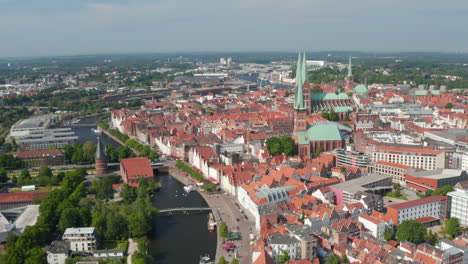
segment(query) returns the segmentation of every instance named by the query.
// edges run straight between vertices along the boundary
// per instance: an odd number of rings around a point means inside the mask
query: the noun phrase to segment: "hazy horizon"
[[[434,52],[463,53],[468,52],[468,2],[464,0],[449,0],[445,1],[425,0],[379,2],[374,0],[339,1],[335,0],[293,0],[289,1],[269,0],[251,0],[225,1],[203,0],[198,1],[182,0],[88,0],[76,1],[50,0],[0,0],[0,38],[1,44],[0,57],[65,56],[101,54],[217,52],[292,52],[300,50],[321,51],[406,52]]]

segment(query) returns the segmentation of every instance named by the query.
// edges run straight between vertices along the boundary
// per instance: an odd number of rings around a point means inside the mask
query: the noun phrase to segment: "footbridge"
[[[181,213],[196,212],[202,212],[211,211],[211,208],[207,207],[182,207],[180,208],[175,208],[161,209],[160,208],[159,213],[171,214],[174,213],[178,213],[183,212]]]

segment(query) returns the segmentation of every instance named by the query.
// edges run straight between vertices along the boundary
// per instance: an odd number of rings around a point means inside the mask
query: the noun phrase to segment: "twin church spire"
[[[294,109],[297,110],[307,110],[307,106],[304,100],[304,94],[303,89],[304,83],[308,82],[307,68],[306,61],[306,57],[305,52],[302,54],[299,53],[297,62],[296,75],[296,89],[295,100]]]

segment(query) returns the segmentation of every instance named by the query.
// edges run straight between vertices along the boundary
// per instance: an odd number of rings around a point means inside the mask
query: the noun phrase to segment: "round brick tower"
[[[107,162],[106,155],[102,147],[100,142],[100,138],[98,137],[97,147],[95,155],[95,163],[96,175],[102,175],[106,173],[107,167]]]

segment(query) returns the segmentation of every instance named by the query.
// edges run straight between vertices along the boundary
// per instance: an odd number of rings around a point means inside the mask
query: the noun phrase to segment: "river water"
[[[154,236],[151,240],[151,253],[158,264],[194,264],[198,263],[201,255],[209,254],[212,260],[215,256],[216,244],[217,237],[216,232],[210,233],[207,228],[208,217],[208,213],[193,213],[186,215],[177,214],[170,216],[160,216],[154,224],[156,225],[156,232]],[[181,207],[208,207],[203,198],[196,191],[186,195],[183,189],[183,185],[168,174],[162,174],[158,176],[162,185],[161,190],[155,195],[155,199],[153,203],[156,208],[163,209]],[[89,141],[97,142],[96,136],[92,130],[97,126],[87,126],[85,127],[73,127],[72,129],[79,138],[78,141],[82,143]],[[120,146],[106,135],[102,133],[101,138],[102,144],[107,145]],[[84,124],[96,124],[98,117],[89,117],[81,120],[79,123]]]

